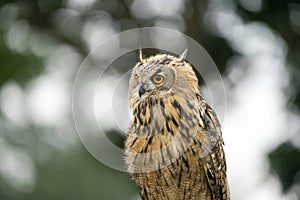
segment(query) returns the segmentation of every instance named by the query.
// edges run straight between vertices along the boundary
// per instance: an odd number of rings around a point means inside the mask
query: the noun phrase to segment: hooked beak
[[[142,95],[147,92],[146,85],[144,84],[140,84],[139,89],[139,97],[141,98]]]

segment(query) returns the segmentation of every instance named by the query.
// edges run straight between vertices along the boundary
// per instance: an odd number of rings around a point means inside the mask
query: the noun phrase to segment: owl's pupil
[[[162,80],[162,77],[160,75],[156,75],[155,78],[157,82],[158,80],[158,82]]]

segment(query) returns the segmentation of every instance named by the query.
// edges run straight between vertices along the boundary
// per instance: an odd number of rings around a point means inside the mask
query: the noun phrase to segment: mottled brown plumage
[[[164,54],[160,54],[146,59],[143,59],[134,67],[130,81],[129,92],[130,104],[133,111],[133,118],[130,124],[125,149],[127,169],[132,175],[139,188],[141,198],[149,200],[162,200],[166,199],[173,200],[185,199],[206,200],[226,200],[230,199],[229,190],[226,175],[226,166],[220,125],[214,111],[206,104],[201,95],[198,85],[198,80],[190,64],[184,61],[184,56],[176,57]]]

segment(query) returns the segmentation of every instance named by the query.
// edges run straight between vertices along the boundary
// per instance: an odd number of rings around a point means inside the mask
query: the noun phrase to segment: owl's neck
[[[171,95],[166,98],[149,99],[140,103],[133,111],[134,117],[133,123],[139,127],[140,131],[140,135],[150,137],[158,134],[163,135],[169,135],[174,136],[179,131],[184,128],[189,130],[193,126],[197,125],[199,120],[199,116],[200,110],[198,97],[195,94],[194,98],[187,98],[179,96]]]

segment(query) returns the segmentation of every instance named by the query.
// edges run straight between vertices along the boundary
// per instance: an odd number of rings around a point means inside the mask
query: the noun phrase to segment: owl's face
[[[151,63],[144,63],[136,69],[132,75],[133,81],[136,87],[137,88],[135,88],[139,98],[143,99],[147,97],[152,95],[156,95],[160,96],[166,93],[171,88],[174,83],[176,76],[175,78],[176,73],[175,70],[167,66],[159,64]]]
[[[129,89],[129,96],[131,107],[140,102],[149,100],[150,98],[152,99],[163,98],[175,92],[176,88],[183,88],[186,82],[186,77],[191,76],[190,80],[194,80],[195,84],[198,85],[197,79],[190,65],[189,64],[187,68],[187,63],[180,58],[164,54],[158,54],[158,55],[142,60],[135,66],[131,75]]]

